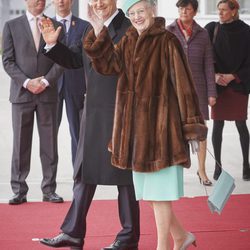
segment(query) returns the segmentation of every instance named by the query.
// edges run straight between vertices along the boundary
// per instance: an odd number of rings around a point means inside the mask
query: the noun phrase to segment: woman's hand
[[[224,74],[218,73],[216,74],[215,75],[215,79],[217,84],[223,86],[227,86],[231,81],[235,79],[234,75],[230,74]]]
[[[88,18],[94,30],[94,32],[96,36],[97,37],[99,33],[100,33],[103,28],[104,24],[104,20],[97,16],[93,9],[92,5],[88,4]]]
[[[223,74],[217,73],[215,75],[215,80],[217,84],[222,86],[226,86],[226,83],[223,78]]]
[[[216,103],[216,97],[209,97],[208,99],[208,103],[210,107],[214,106]]]
[[[53,23],[50,18],[42,18],[39,24],[43,38],[47,45],[53,45],[57,43],[57,40],[59,36],[60,32],[62,28],[60,25],[55,31],[55,29]]]
[[[224,81],[227,85],[232,81],[235,79],[235,78],[233,74],[222,74],[223,79]]]

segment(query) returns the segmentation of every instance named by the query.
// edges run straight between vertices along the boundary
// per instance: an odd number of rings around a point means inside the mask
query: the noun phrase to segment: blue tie
[[[64,40],[64,41],[67,46],[68,40],[68,34],[66,24],[67,20],[66,19],[62,19],[61,22],[62,22],[65,35]]]

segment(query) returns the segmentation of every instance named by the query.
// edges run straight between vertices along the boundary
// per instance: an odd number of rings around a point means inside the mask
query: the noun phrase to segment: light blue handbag
[[[222,211],[229,198],[233,191],[235,187],[235,181],[233,177],[228,173],[222,169],[222,171],[212,191],[212,193],[208,198],[208,205],[212,213],[216,212],[220,215]]]

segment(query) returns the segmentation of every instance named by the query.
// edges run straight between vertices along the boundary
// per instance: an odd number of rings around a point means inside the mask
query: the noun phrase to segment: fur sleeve
[[[121,65],[122,65],[119,51],[119,47],[117,44],[115,47],[109,35],[108,30],[105,26],[97,37],[95,35],[93,29],[90,31],[84,40],[84,48],[88,56],[93,64],[93,66],[97,72],[106,75],[119,74],[121,70]]]

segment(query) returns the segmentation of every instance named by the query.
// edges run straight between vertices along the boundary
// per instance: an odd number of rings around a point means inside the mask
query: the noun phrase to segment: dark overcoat
[[[58,63],[68,68],[78,68],[84,64],[87,87],[83,115],[81,122],[80,133],[77,152],[74,167],[74,176],[76,177],[80,170],[82,174],[82,179],[84,183],[92,184],[111,185],[128,185],[132,184],[132,178],[131,171],[118,169],[111,165],[111,154],[108,150],[108,144],[112,136],[114,112],[117,81],[117,75],[105,76],[98,73],[93,69],[91,63],[83,51],[83,56],[78,54],[73,53],[62,44],[60,42],[46,54],[48,56]],[[130,25],[129,21],[120,9],[119,12],[108,27],[108,30],[113,42],[116,43],[121,39]]]
[[[188,145],[188,140],[202,140],[206,138],[207,130],[199,108],[197,96],[190,71],[181,45],[176,36],[165,29],[165,19],[158,17],[152,26],[139,36],[135,28],[131,26],[121,41],[114,47],[105,27],[97,37],[90,31],[84,42],[84,47],[96,69],[103,74],[119,74],[117,89],[114,125],[110,150],[112,151],[112,163],[116,166],[123,169],[131,169],[141,172],[153,172],[174,165],[190,166],[190,159]]]
[[[250,26],[241,20],[235,20],[234,22],[221,24],[217,22],[211,22],[205,26],[208,31],[211,41],[213,41],[214,31],[216,24],[218,25],[218,29],[217,33],[216,38],[213,45],[215,60],[215,73],[233,74],[238,77],[232,81],[226,86],[217,85],[216,84],[219,96],[222,91],[229,87],[235,89],[233,90],[238,91],[247,95],[250,93]]]

